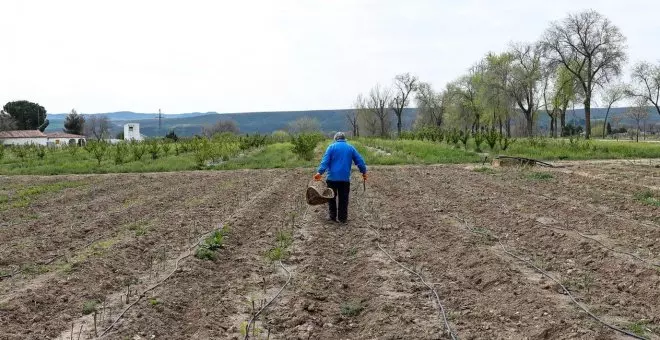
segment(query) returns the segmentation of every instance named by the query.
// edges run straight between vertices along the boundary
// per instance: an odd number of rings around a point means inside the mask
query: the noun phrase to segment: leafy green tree
[[[37,130],[46,120],[46,109],[41,105],[24,100],[19,101],[8,102],[2,109],[13,118],[16,122],[17,129],[22,130]]]
[[[66,116],[64,124],[64,132],[72,134],[81,135],[84,133],[84,129],[85,119],[83,115],[78,114],[76,110],[72,109],[70,113]]]

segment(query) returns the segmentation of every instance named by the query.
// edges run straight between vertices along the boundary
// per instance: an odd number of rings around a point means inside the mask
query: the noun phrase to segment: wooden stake
[[[94,332],[96,337],[98,337],[97,326],[97,311],[94,311],[93,319],[94,321]]]

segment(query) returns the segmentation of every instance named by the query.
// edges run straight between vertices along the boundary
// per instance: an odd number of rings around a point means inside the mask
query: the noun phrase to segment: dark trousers
[[[327,181],[328,187],[332,189],[335,194],[335,198],[329,201],[328,205],[329,207],[329,217],[340,222],[345,222],[347,221],[350,186],[350,182],[336,181]]]

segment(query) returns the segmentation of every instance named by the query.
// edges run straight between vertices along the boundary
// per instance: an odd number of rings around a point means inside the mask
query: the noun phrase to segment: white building
[[[81,135],[71,134],[66,133],[62,132],[56,132],[52,133],[47,133],[46,135],[48,138],[48,145],[58,146],[73,145],[84,146],[86,143],[86,137]]]
[[[139,123],[129,123],[124,125],[124,140],[130,141],[131,140],[132,140],[140,141],[144,139],[140,133]]]
[[[44,146],[48,144],[48,136],[42,132],[38,130],[18,130],[14,131],[4,131],[0,132],[0,141],[5,145],[27,145],[31,144]]]
[[[40,145],[45,146],[50,145],[54,146],[75,145],[84,145],[86,142],[85,136],[64,133],[62,132],[58,132],[46,134],[38,130],[18,130],[14,131],[4,131],[0,132],[0,143],[6,145]]]

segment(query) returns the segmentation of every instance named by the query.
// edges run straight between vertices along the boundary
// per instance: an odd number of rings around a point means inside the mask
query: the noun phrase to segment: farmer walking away
[[[362,157],[354,147],[346,142],[345,134],[341,132],[337,132],[334,137],[335,142],[328,147],[323,157],[314,180],[320,181],[323,175],[327,170],[327,186],[333,190],[335,197],[328,202],[329,212],[328,220],[343,223],[347,223],[350,186],[350,179],[352,164],[355,163],[362,175],[365,182],[367,178],[367,168]]]

